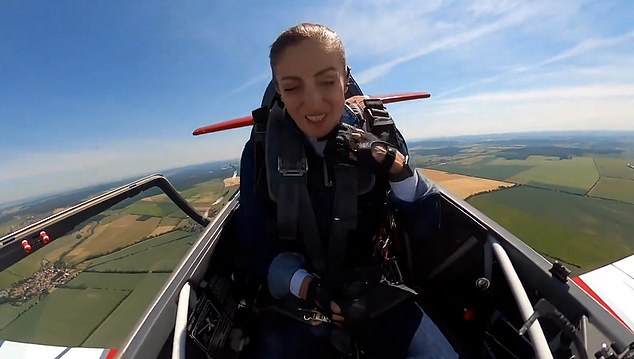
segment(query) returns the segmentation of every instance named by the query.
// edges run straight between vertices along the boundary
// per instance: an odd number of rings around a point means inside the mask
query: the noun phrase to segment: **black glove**
[[[309,283],[306,296],[306,300],[313,303],[317,305],[322,313],[323,314],[329,317],[332,315],[331,311],[330,304],[332,297],[331,292],[327,286],[323,283],[321,279],[314,277]]]
[[[372,133],[366,132],[346,124],[341,124],[336,137],[336,145],[339,159],[345,162],[357,163],[378,175],[387,177],[396,157],[397,149],[387,142],[381,140]],[[376,161],[372,153],[372,149],[376,146],[383,146],[386,150],[385,159],[381,162]]]

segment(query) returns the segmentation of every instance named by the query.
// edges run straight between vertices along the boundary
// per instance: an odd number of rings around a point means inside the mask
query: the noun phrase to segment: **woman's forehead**
[[[343,71],[345,66],[339,52],[316,40],[309,39],[288,47],[281,53],[274,70],[278,80],[296,77],[311,77],[324,75],[330,73]]]

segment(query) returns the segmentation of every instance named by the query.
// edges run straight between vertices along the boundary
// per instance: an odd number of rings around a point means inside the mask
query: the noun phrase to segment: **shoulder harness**
[[[272,108],[264,106],[253,111],[254,125],[252,133],[256,156],[256,191],[261,195],[266,195],[277,204],[277,226],[279,239],[294,240],[301,239],[308,253],[308,259],[316,273],[322,275],[326,273],[337,274],[343,266],[346,253],[347,238],[350,231],[355,229],[357,224],[357,196],[371,191],[374,187],[375,179],[373,175],[353,164],[338,160],[335,165],[335,197],[333,205],[333,217],[327,251],[321,242],[307,187],[308,162],[305,151],[305,137],[284,112],[279,102],[274,100]],[[376,135],[383,140],[397,146],[397,131],[391,118],[380,100],[366,99],[364,109],[352,105],[348,108],[358,117],[359,127]]]

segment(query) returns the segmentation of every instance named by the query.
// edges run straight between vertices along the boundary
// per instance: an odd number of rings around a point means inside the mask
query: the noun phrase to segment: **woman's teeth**
[[[326,114],[321,114],[319,115],[310,115],[305,116],[306,119],[311,122],[319,122],[323,120],[326,116]]]

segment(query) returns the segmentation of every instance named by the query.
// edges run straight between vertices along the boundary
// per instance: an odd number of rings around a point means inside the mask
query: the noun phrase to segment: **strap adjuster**
[[[286,162],[280,157],[278,157],[278,162],[277,169],[280,174],[287,177],[299,177],[303,176],[307,173],[308,167],[307,160],[305,157],[294,163]]]

